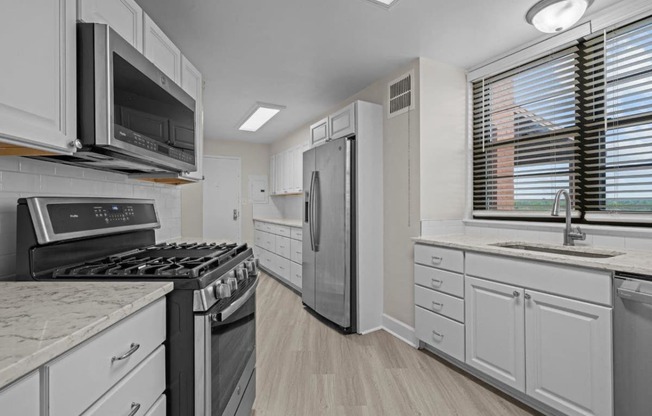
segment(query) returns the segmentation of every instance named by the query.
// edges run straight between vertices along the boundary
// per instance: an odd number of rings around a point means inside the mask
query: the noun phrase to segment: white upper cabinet
[[[80,21],[107,24],[121,36],[141,52],[143,51],[143,9],[133,0],[78,0],[78,17]]]
[[[185,173],[181,176],[195,180],[203,180],[203,174],[202,164],[203,158],[203,141],[204,137],[203,130],[203,80],[202,75],[186,57],[182,55],[181,64],[181,87],[196,101],[195,116],[195,127],[196,163],[197,169],[193,172]]]
[[[473,278],[466,276],[465,298],[466,313],[466,359],[467,363],[498,380],[520,391],[525,392],[525,322],[523,301],[524,289],[516,287]]]
[[[76,122],[76,0],[31,0],[11,2],[11,6],[0,14],[0,26],[4,35],[0,37],[0,48],[3,58],[0,68],[0,140],[10,146],[0,145],[0,149],[5,155],[8,147],[18,146],[54,153],[71,153],[74,149],[71,142],[77,139]]]
[[[612,415],[612,375],[611,308],[604,307],[533,291],[526,290],[525,310],[526,330],[526,353],[527,394],[568,415]]]
[[[144,14],[144,28],[143,51],[144,55],[151,61],[166,75],[177,84],[181,83],[181,66],[182,55],[179,49],[151,19],[148,15]]]
[[[329,122],[328,118],[324,118],[311,126],[310,129],[310,142],[313,146],[328,139],[329,137],[329,133],[328,128]]]
[[[354,102],[337,112],[328,117],[328,125],[331,139],[337,139],[355,134],[356,130],[356,122],[355,107],[356,103]]]

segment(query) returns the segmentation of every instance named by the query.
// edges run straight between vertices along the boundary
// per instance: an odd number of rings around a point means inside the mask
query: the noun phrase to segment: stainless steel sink
[[[530,251],[564,255],[589,258],[609,258],[625,254],[620,252],[582,247],[575,247],[557,246],[519,242],[506,242],[504,243],[496,243],[490,245],[506,248],[518,250]]]

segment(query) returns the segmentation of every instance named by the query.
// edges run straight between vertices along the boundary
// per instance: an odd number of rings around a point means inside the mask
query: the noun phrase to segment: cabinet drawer
[[[272,233],[278,235],[290,238],[290,227],[278,225],[272,225]]]
[[[291,243],[291,248],[290,259],[294,262],[298,263],[302,263],[302,242],[297,240],[292,240]]]
[[[259,265],[270,271],[274,271],[274,265],[272,256],[273,254],[266,250],[262,249],[261,248],[259,263]]]
[[[254,233],[254,242],[256,246],[263,247],[264,233],[258,230],[257,229]]]
[[[272,224],[268,223],[262,223],[262,230],[269,233],[272,233],[273,231],[274,226]]]
[[[415,330],[417,338],[437,349],[461,361],[464,361],[464,325],[416,306],[415,309]]]
[[[292,262],[291,265],[291,282],[296,286],[300,288],[302,288],[302,265],[297,263]]]
[[[166,328],[165,299],[162,299],[120,322],[45,367],[48,372],[50,416],[60,416],[79,415],[140,363],[147,356],[166,340]],[[134,349],[130,345],[139,346],[132,354],[121,360],[115,360],[114,357],[119,357]]]
[[[126,415],[136,407],[140,409],[136,414],[143,412],[151,407],[165,390],[165,348],[162,344],[153,354],[148,357],[89,409],[82,416],[105,416]]]
[[[464,273],[464,259],[463,252],[459,250],[449,249],[431,246],[416,244],[414,250],[415,262],[419,264],[460,273]]]
[[[291,241],[289,238],[278,235],[275,238],[275,253],[280,256],[289,260],[291,252]]]
[[[290,234],[292,239],[301,241],[302,239],[302,228],[291,228]]]
[[[254,226],[255,224],[255,230],[264,231],[265,231],[265,223],[259,221],[255,221]]]
[[[291,272],[290,267],[291,262],[289,259],[283,258],[279,256],[274,256],[276,257],[275,262],[275,271],[278,275],[284,279],[289,281]]]
[[[415,284],[429,288],[455,296],[462,298],[464,297],[464,282],[463,275],[423,266],[419,265],[415,265],[414,270],[414,278]]]
[[[0,408],[2,416],[39,416],[40,412],[40,391],[39,372],[35,371],[29,375],[1,390],[0,393]]]
[[[144,416],[166,416],[166,397],[163,393],[159,398],[145,414]]]
[[[431,311],[463,323],[464,321],[464,300],[416,285],[415,286],[415,304]]]
[[[261,247],[268,251],[273,252],[277,251],[276,250],[276,236],[270,233],[265,232],[261,232],[262,243]]]

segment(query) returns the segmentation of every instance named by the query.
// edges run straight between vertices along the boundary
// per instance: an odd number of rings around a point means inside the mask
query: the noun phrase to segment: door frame
[[[206,159],[212,159],[233,160],[238,161],[239,166],[240,182],[237,188],[238,210],[239,213],[237,221],[238,234],[237,235],[237,243],[242,243],[242,158],[238,156],[209,155],[203,155],[203,173],[206,174],[206,166],[208,165]],[[205,225],[206,213],[204,209],[204,197],[206,190],[206,179],[202,183],[202,224]],[[202,226],[202,235],[204,231]]]

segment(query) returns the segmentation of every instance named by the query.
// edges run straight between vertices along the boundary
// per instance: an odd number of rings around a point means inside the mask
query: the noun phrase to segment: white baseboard
[[[383,328],[384,330],[402,341],[415,348],[418,348],[418,340],[416,337],[414,328],[409,326],[402,322],[386,314],[383,314]]]
[[[359,333],[362,335],[366,335],[373,332],[384,329],[382,326],[380,326],[378,327],[369,329]]]

